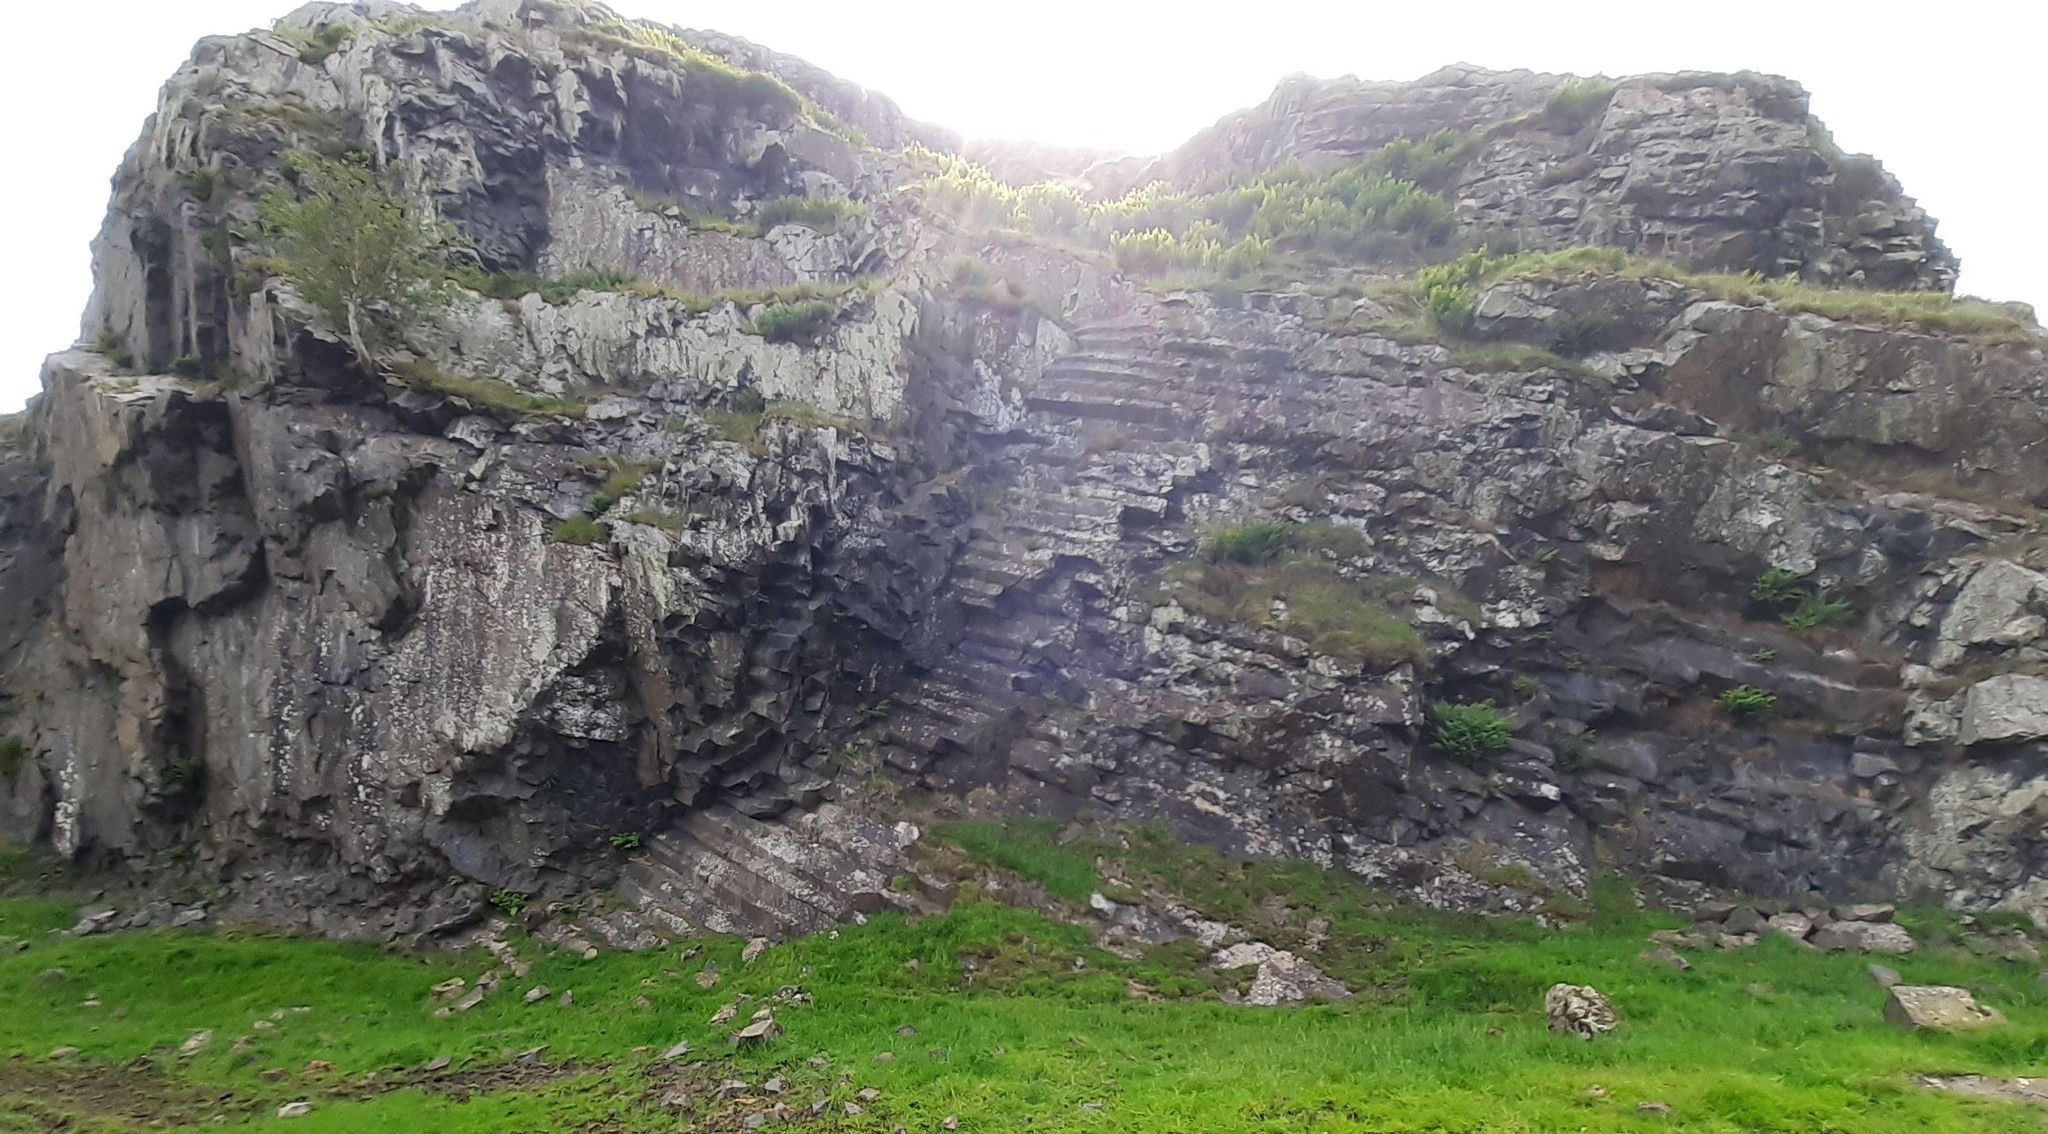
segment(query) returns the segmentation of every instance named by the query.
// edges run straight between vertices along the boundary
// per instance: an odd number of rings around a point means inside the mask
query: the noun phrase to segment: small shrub
[[[1805,631],[1845,623],[1853,617],[1854,609],[1848,601],[1830,598],[1826,590],[1801,595],[1796,606],[1781,616],[1781,621],[1791,629]]]
[[[1755,649],[1750,656],[1750,660],[1758,664],[1768,664],[1775,660],[1775,651],[1767,647]]]
[[[1553,129],[1561,132],[1574,131],[1604,113],[1618,85],[1608,80],[1572,78],[1565,81],[1552,93],[1543,110],[1543,121]]]
[[[200,358],[190,355],[182,355],[173,360],[170,366],[171,373],[176,376],[189,379],[198,379],[205,376],[205,364]]]
[[[552,530],[551,539],[557,543],[581,546],[597,543],[605,537],[606,529],[590,516],[578,516],[561,521]]]
[[[1512,737],[1511,720],[1487,702],[1445,703],[1432,706],[1429,711],[1432,735],[1430,745],[1433,751],[1468,764],[1479,764],[1508,750]]]
[[[214,171],[208,168],[200,168],[180,173],[179,178],[189,194],[197,201],[204,203],[211,201],[218,184],[218,178]]]
[[[1296,532],[1292,525],[1275,521],[1258,521],[1213,532],[1204,549],[1204,555],[1210,562],[1257,566],[1273,563],[1294,548]]]
[[[162,772],[162,784],[168,793],[194,795],[202,794],[208,778],[208,768],[203,760],[190,759],[170,762]]]
[[[1512,687],[1517,696],[1527,699],[1537,696],[1543,689],[1542,683],[1531,675],[1523,674],[1515,677],[1512,683]]]
[[[772,342],[812,341],[837,315],[836,305],[823,301],[808,301],[767,307],[754,317],[751,331]]]
[[[622,852],[628,852],[640,849],[644,839],[640,833],[615,833],[609,836],[608,842],[613,849]]]
[[[1608,314],[1598,312],[1580,316],[1559,316],[1550,323],[1547,345],[1550,351],[1565,358],[1579,358],[1603,349],[1612,341],[1618,326],[1616,320]]]
[[[1801,597],[1805,592],[1803,574],[1780,568],[1772,568],[1767,570],[1756,579],[1750,591],[1750,599],[1766,606],[1777,606]]]
[[[26,742],[18,737],[0,737],[0,778],[12,780],[26,763],[28,756],[28,748]]]
[[[1747,685],[1738,685],[1723,692],[1717,699],[1717,705],[1724,714],[1739,722],[1749,722],[1770,714],[1774,710],[1777,698],[1773,693]]]
[[[280,29],[275,33],[296,50],[301,61],[314,65],[320,64],[346,44],[355,34],[356,28],[348,24],[331,23],[314,32],[308,33],[292,29]]]
[[[1589,765],[1591,745],[1597,740],[1597,733],[1590,729],[1576,736],[1568,738],[1558,743],[1554,750],[1556,758],[1555,764],[1558,770],[1567,773],[1576,773],[1582,771]]]
[[[529,903],[529,895],[522,892],[505,888],[500,888],[493,891],[489,897],[489,903],[509,916],[515,918],[519,917]]]

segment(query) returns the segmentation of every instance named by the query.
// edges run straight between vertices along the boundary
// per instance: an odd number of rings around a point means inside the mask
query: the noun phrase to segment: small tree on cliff
[[[373,361],[372,346],[387,342],[398,327],[435,318],[451,297],[446,275],[453,228],[420,212],[377,170],[360,160],[293,153],[286,160],[298,190],[275,189],[262,201],[261,218],[271,242],[275,269],[336,326],[346,331],[351,347],[365,364]]]

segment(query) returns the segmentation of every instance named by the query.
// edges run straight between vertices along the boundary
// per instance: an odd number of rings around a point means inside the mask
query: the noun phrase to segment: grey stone
[[[1913,951],[1916,943],[1902,927],[1886,923],[1838,921],[1815,931],[1808,940],[1822,950],[1903,955]]]
[[[1866,971],[1872,981],[1881,987],[1889,989],[1899,984],[1902,979],[1897,971],[1886,966],[1874,963],[1866,966]]]
[[[313,1104],[309,1101],[300,1100],[284,1104],[277,1108],[276,1116],[281,1119],[297,1118],[309,1115],[313,1109]]]
[[[1975,1030],[2005,1024],[2005,1019],[1997,1010],[1977,1003],[1970,991],[1956,987],[1895,985],[1891,989],[1883,1011],[1885,1019],[1909,1031],[1930,1030],[1948,1032]]]

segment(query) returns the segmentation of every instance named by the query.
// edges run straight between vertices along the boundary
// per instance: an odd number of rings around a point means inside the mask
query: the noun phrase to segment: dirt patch
[[[227,1091],[194,1088],[170,1081],[146,1060],[123,1066],[69,1065],[17,1057],[0,1063],[0,1111],[36,1123],[28,1129],[70,1132],[89,1122],[103,1128],[196,1126],[219,1119],[256,1113],[262,1104]]]
[[[1971,1075],[1967,1076],[1918,1076],[1914,1081],[1923,1088],[1943,1091],[1977,1099],[2048,1106],[2048,1078],[2017,1078],[2005,1079]]]

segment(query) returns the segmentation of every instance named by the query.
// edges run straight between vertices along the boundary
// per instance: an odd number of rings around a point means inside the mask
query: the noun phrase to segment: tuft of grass
[[[1255,521],[1241,525],[1217,530],[1210,535],[1204,546],[1204,556],[1209,562],[1223,564],[1262,565],[1275,562],[1295,548],[1296,526],[1280,521]]]
[[[1805,594],[1805,574],[1781,568],[1770,568],[1759,575],[1752,585],[1749,597],[1754,601],[1767,606],[1777,606],[1796,599]]]
[[[582,546],[594,544],[604,539],[607,533],[603,525],[589,516],[578,516],[561,521],[552,529],[551,538],[555,543]]]
[[[1617,83],[1602,79],[1571,78],[1560,84],[1547,101],[1542,111],[1543,122],[1552,129],[1562,133],[1576,131],[1605,112],[1617,87]]]
[[[1414,586],[1410,579],[1350,579],[1329,563],[1303,554],[1254,566],[1231,562],[1187,563],[1168,572],[1162,592],[1193,612],[1214,621],[1262,627],[1301,638],[1318,654],[1378,666],[1427,662],[1430,653],[1415,628],[1389,606],[1390,600]]]
[[[28,760],[28,747],[26,742],[18,737],[0,737],[0,779],[12,780]]]
[[[1803,631],[1838,625],[1848,622],[1854,615],[1854,607],[1846,600],[1831,598],[1826,590],[1819,590],[1801,595],[1793,609],[1782,614],[1780,619],[1788,628]]]
[[[1047,892],[1072,903],[1083,903],[1102,886],[1092,857],[1060,844],[1056,839],[1062,825],[1054,820],[1015,819],[1007,821],[973,821],[938,824],[933,833],[940,839],[960,847],[976,862],[1007,870],[1044,885]]]
[[[864,203],[844,198],[813,196],[788,196],[762,202],[755,210],[751,219],[757,231],[764,234],[769,230],[784,224],[799,224],[824,233],[835,232],[847,224],[867,216],[868,208]]]
[[[1775,694],[1745,684],[1733,687],[1720,694],[1716,701],[1718,707],[1726,715],[1739,722],[1751,722],[1766,716],[1774,711],[1777,699]]]
[[[1985,343],[2023,343],[2035,340],[2037,333],[2030,318],[2016,305],[1998,304],[1936,292],[1903,292],[1821,287],[1793,279],[1766,279],[1758,275],[1696,272],[1665,261],[1637,257],[1616,248],[1587,246],[1553,251],[1526,252],[1504,257],[1483,257],[1474,284],[1517,278],[1567,279],[1581,274],[1666,279],[1723,301],[1767,304],[1789,314],[1808,313],[1839,321],[1884,326],[1907,327],[1958,335]]]
[[[1512,723],[1508,717],[1486,702],[1442,703],[1431,706],[1428,713],[1431,727],[1430,746],[1433,751],[1471,765],[1481,764],[1506,751],[1512,739]]]
[[[273,30],[275,34],[295,49],[300,60],[310,65],[319,65],[349,42],[358,30],[351,24],[331,23],[313,32],[281,27]]]
[[[573,418],[582,418],[588,408],[583,403],[519,390],[506,383],[490,379],[456,377],[442,372],[423,360],[396,364],[394,371],[403,383],[413,388],[440,394],[480,410],[495,410],[523,416],[555,416]]]
[[[624,522],[653,527],[672,533],[679,533],[685,528],[685,522],[683,517],[674,512],[661,509],[641,508],[627,513],[619,518]]]
[[[839,311],[834,304],[820,300],[778,304],[764,308],[753,317],[751,331],[772,342],[813,342],[824,328],[830,325]]]

